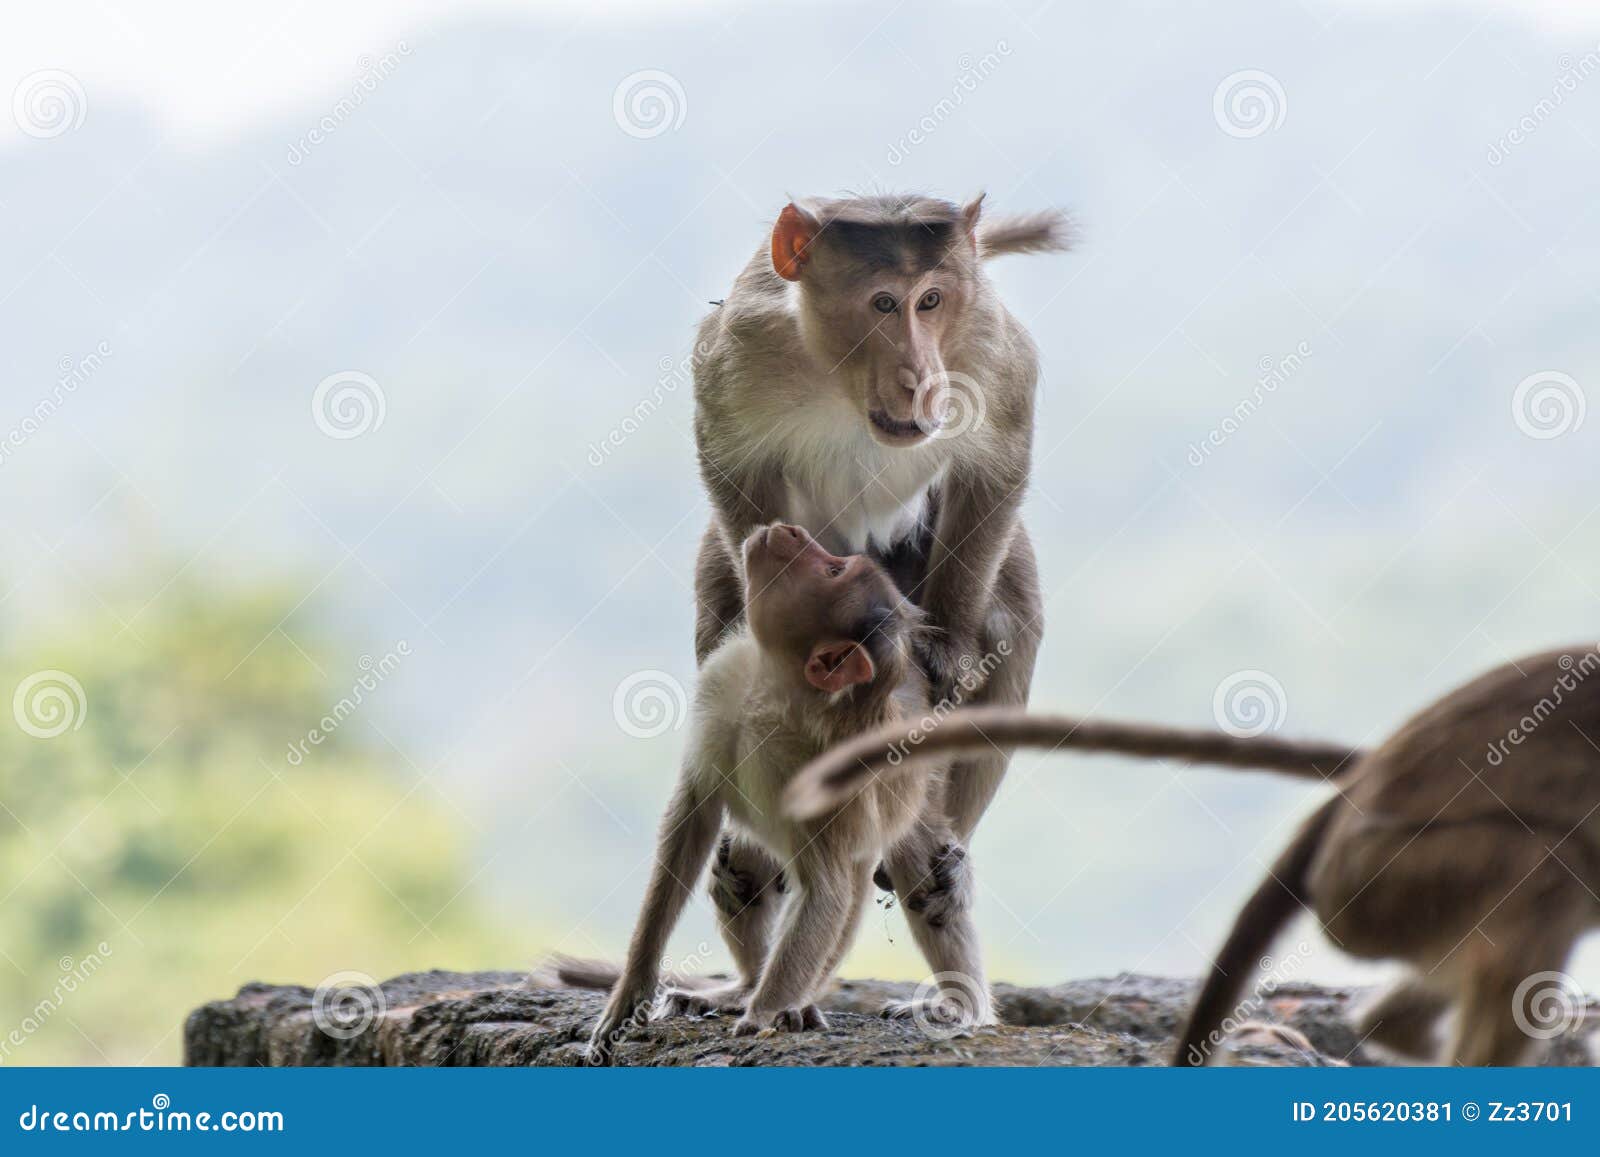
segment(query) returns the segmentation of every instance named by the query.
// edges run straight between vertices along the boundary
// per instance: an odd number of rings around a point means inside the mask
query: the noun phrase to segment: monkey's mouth
[[[891,417],[885,410],[869,410],[869,420],[893,442],[909,443],[926,439],[931,433],[913,419],[902,420]]]

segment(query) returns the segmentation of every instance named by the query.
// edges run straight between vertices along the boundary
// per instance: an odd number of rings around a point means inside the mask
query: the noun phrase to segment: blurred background
[[[549,949],[614,956],[623,950],[683,738],[684,696],[692,686],[690,568],[707,512],[694,466],[686,359],[694,323],[726,289],[790,194],[919,189],[959,199],[987,189],[991,211],[1070,208],[1084,237],[1075,254],[997,261],[992,274],[1043,350],[1035,481],[1026,508],[1049,600],[1034,703],[1055,709],[1365,741],[1483,667],[1538,647],[1600,636],[1600,493],[1596,493],[1600,216],[1600,12],[1584,2],[1250,3],[530,4],[58,3],[13,12],[0,51],[0,528],[0,882],[0,1063],[175,1063],[185,1011],[253,979],[301,983],[422,968],[524,968]],[[1041,983],[1126,970],[1195,976],[1290,828],[1323,792],[1262,777],[1099,759],[1020,757],[976,839],[982,925],[996,979]],[[846,973],[923,977],[898,912],[870,914]],[[1315,946],[1297,975],[1333,981],[1373,977],[1300,930]],[[702,897],[673,944],[725,963]],[[1600,963],[1591,951],[1571,969],[1593,991]]]

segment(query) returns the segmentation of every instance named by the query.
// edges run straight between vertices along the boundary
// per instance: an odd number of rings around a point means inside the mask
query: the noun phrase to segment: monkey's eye
[[[939,290],[933,289],[923,295],[917,306],[919,311],[929,311],[938,307],[943,299]]]
[[[876,296],[872,302],[874,309],[883,314],[890,314],[896,310],[896,300],[886,292]]]

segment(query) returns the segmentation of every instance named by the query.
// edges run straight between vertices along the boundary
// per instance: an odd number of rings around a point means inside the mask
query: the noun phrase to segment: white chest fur
[[[861,553],[870,543],[885,549],[914,530],[925,512],[927,489],[941,478],[948,461],[947,447],[936,440],[913,447],[885,447],[873,439],[862,416],[837,407],[820,404],[790,416],[785,429],[784,451],[787,508],[783,517],[807,529],[834,553]]]

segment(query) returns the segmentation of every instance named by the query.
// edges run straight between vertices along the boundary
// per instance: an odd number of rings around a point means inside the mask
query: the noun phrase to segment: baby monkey
[[[1582,1000],[1561,972],[1579,936],[1600,924],[1600,647],[1580,646],[1533,655],[1493,670],[1427,707],[1371,751],[1056,717],[1030,715],[1006,708],[954,713],[925,731],[896,724],[859,737],[799,772],[785,798],[791,815],[808,816],[836,807],[884,768],[900,769],[929,755],[977,745],[1068,747],[1276,769],[1327,778],[1335,772],[1340,793],[1313,812],[1240,912],[1178,1040],[1172,1063],[1199,1067],[1208,1061],[1245,984],[1283,926],[1302,909],[1313,913],[1335,945],[1354,956],[1406,962],[1410,974],[1362,1013],[1356,1027],[1364,1041],[1403,1058],[1467,1065],[1513,1065],[1525,1060],[1532,1039],[1550,1037],[1552,1020],[1578,1022]],[[1453,1009],[1448,1040],[1441,1032]]]
[[[606,1064],[627,1027],[647,1016],[659,982],[659,960],[726,819],[781,863],[787,900],[775,946],[768,952],[775,898],[768,893],[739,911],[719,913],[723,933],[741,966],[741,979],[721,990],[700,988],[666,993],[665,1007],[743,1007],[735,1034],[826,1026],[813,1001],[843,959],[872,890],[874,865],[917,821],[931,787],[928,775],[882,777],[837,807],[802,821],[789,817],[780,804],[789,780],[809,759],[865,730],[927,711],[927,687],[911,653],[920,618],[878,563],[863,555],[835,557],[798,526],[775,524],[752,533],[743,543],[746,620],[702,664],[682,771],[661,823],[654,866],[624,966],[590,1040],[590,1061]]]

